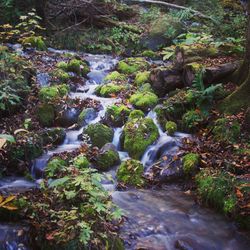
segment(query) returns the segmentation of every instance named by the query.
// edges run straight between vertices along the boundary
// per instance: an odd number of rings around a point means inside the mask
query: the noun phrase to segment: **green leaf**
[[[50,183],[49,186],[51,188],[61,186],[70,179],[69,177],[65,176],[65,177],[58,179],[55,180]]]
[[[0,134],[0,138],[5,139],[9,142],[14,143],[16,142],[14,137],[12,135],[4,134]]]

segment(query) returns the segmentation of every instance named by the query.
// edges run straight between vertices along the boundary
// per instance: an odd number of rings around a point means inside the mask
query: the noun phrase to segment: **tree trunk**
[[[241,83],[241,86],[230,95],[223,100],[219,108],[223,111],[231,114],[239,112],[242,109],[247,109],[250,105],[250,1],[248,1],[247,6],[248,19],[247,28],[247,32],[246,37],[247,35],[246,44],[246,48],[244,60],[241,66],[234,75],[233,80],[240,85]]]

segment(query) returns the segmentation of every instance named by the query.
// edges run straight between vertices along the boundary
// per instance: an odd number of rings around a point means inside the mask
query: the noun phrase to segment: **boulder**
[[[55,110],[53,105],[47,104],[42,104],[38,106],[37,111],[37,117],[39,121],[40,124],[45,127],[49,127],[53,126],[55,118]]]
[[[88,123],[96,118],[98,114],[97,113],[95,109],[93,108],[87,108],[83,110],[82,111],[79,116],[78,118],[78,122],[77,122],[79,126],[83,126],[88,124]]]

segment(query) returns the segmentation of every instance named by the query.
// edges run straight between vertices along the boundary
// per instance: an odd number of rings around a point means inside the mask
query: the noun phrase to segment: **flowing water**
[[[110,190],[112,196],[115,203],[123,209],[126,216],[126,219],[121,229],[121,234],[125,241],[126,245],[126,249],[169,249],[226,250],[242,250],[249,249],[250,242],[236,229],[234,225],[223,217],[207,209],[198,206],[190,195],[183,192],[178,186],[172,185],[167,185],[160,189],[150,190],[137,190],[133,189],[125,191],[116,191],[115,184],[107,180],[103,184],[106,189]],[[100,101],[103,109],[96,115],[89,119],[88,124],[99,122],[104,115],[107,107],[112,104],[120,101],[116,98],[103,98],[97,97],[94,93],[94,89],[100,84],[102,84],[103,79],[115,66],[118,60],[110,56],[85,54],[84,56],[89,63],[91,71],[88,75],[88,80],[84,86],[79,88],[69,95],[73,98],[79,98],[84,99],[89,98]],[[159,130],[159,139],[152,145],[148,147],[141,160],[144,166],[146,171],[157,161],[164,155],[174,155],[181,144],[181,139],[190,135],[180,133],[176,133],[171,137],[162,131],[157,121],[155,112],[151,111],[147,116],[153,119]],[[0,224],[0,249],[16,250],[19,249],[29,249],[27,237],[27,229],[24,225]],[[53,150],[47,152],[42,156],[35,160],[32,167],[32,175],[37,179],[42,178],[44,170],[48,160],[53,154],[65,151],[72,151],[82,145],[77,136],[83,131],[84,127],[77,130],[68,130],[64,143]],[[24,191],[37,186],[39,182],[33,183],[21,178],[14,178],[6,179],[0,181],[0,191],[7,193],[11,193],[19,191]],[[128,153],[121,151],[120,137],[124,128],[114,128],[114,136],[113,143],[117,149],[121,160],[129,159]],[[38,79],[42,86],[48,85],[50,80],[45,71],[38,74]],[[50,53],[64,53],[65,51],[50,49]],[[115,178],[116,168],[108,172]]]

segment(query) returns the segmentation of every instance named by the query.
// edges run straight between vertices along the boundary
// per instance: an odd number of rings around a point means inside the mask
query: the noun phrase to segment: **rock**
[[[140,161],[129,159],[129,160],[122,162],[117,171],[117,178],[118,182],[119,182],[126,185],[138,186],[142,186],[144,183],[144,181],[142,177],[144,169],[143,166]]]
[[[39,97],[40,101],[45,102],[52,101],[60,98],[68,94],[70,89],[69,88],[66,84],[61,84],[63,85],[56,85],[48,87],[44,87],[40,89],[39,93]]]
[[[48,86],[51,79],[50,75],[47,73],[38,73],[36,79],[37,77],[37,82],[39,86],[44,87],[44,86]]]
[[[55,110],[53,105],[47,104],[42,104],[38,106],[37,112],[37,116],[40,124],[45,127],[49,127],[53,126],[55,117]]]
[[[106,143],[102,148],[99,155],[98,155],[96,159],[95,164],[97,168],[98,169],[102,171],[106,171],[120,163],[119,155],[114,145],[110,143]]]
[[[135,119],[144,118],[145,117],[145,113],[144,115],[143,111],[139,110],[133,110],[130,114],[128,119],[131,121],[131,120]]]
[[[96,146],[100,148],[101,148],[107,143],[112,142],[114,134],[113,129],[107,126],[100,123],[95,123],[97,124],[90,124],[83,132],[83,136],[85,135],[89,136],[92,146]]]
[[[197,170],[200,159],[199,155],[195,153],[188,153],[190,154],[186,154],[182,159],[183,167],[184,174],[187,176],[193,175],[196,171]]]
[[[124,133],[124,148],[129,154],[132,158],[136,159],[140,159],[143,154],[148,146],[158,139],[159,135],[158,129],[156,125],[154,123],[152,119],[148,118],[139,118],[141,119],[136,119],[129,121],[125,124]]]
[[[154,93],[150,92],[137,92],[131,96],[129,100],[135,107],[144,111],[147,111],[157,105],[158,101],[158,98]]]
[[[163,68],[161,67],[152,70],[150,74],[150,80],[151,86],[154,91],[159,97],[163,97],[168,93],[171,91],[184,87],[181,76],[181,72],[177,69],[171,66]]]
[[[212,132],[214,136],[215,139],[219,141],[222,141],[230,143],[234,143],[238,141],[240,136],[241,128],[241,126],[238,121],[230,121],[229,119],[225,118],[220,118],[215,121],[213,126],[212,128]]]
[[[172,136],[177,130],[177,124],[175,122],[169,121],[168,121],[165,126],[166,132],[167,130],[168,135]]]
[[[117,127],[122,127],[125,123],[127,120],[130,113],[130,109],[127,106],[123,105],[113,105],[108,107],[104,118],[104,123],[110,126]]]
[[[97,113],[95,109],[93,108],[87,108],[83,110],[82,111],[79,116],[78,118],[78,122],[77,122],[79,126],[83,126],[88,124],[88,123],[96,118],[98,114]]]
[[[107,83],[109,84],[105,84],[101,86],[98,86],[95,91],[96,93],[96,95],[103,97],[111,97],[118,94],[123,90],[125,89],[125,86],[123,85],[118,85],[114,83]]]
[[[134,81],[136,85],[136,86],[140,86],[144,84],[144,83],[148,83],[150,79],[149,80],[150,72],[148,71],[143,71],[145,72],[141,72],[137,73],[136,78],[135,76],[135,81]]]
[[[49,144],[56,145],[62,144],[66,136],[66,133],[64,129],[62,128],[50,128],[52,129],[48,129],[42,132],[41,135],[44,147],[45,146]]]
[[[80,110],[76,108],[68,108],[65,110],[61,111],[60,108],[57,112],[56,119],[56,124],[62,127],[69,127],[78,122],[78,118],[80,114]]]
[[[73,162],[73,166],[79,169],[84,169],[89,167],[90,165],[89,161],[88,160],[85,155],[79,155],[75,158],[74,158]]]
[[[145,59],[146,58],[128,58],[119,62],[117,66],[118,71],[124,74],[133,74],[139,71],[146,70],[148,69],[150,65],[149,64]]]
[[[60,69],[58,69],[54,70],[51,74],[52,76],[56,78],[60,81],[64,83],[68,82],[68,81],[70,78],[71,77],[70,74]]]
[[[122,74],[121,75],[118,71],[114,71],[110,73],[104,78],[105,83],[106,82],[113,81],[124,81],[126,80],[126,76]]]

